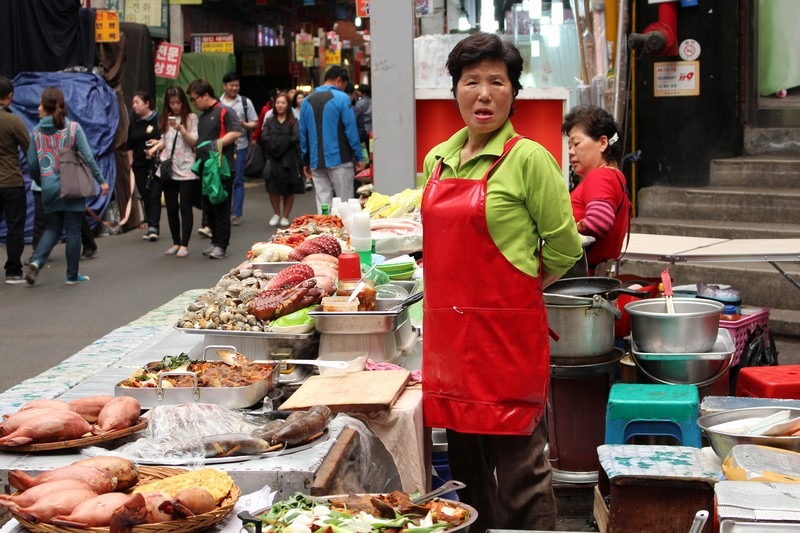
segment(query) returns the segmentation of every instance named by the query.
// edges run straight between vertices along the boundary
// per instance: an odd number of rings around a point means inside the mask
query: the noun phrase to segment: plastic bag
[[[769,366],[776,366],[779,364],[778,359],[778,352],[776,348],[773,336],[771,332],[759,326],[749,336],[740,360],[740,367]]]

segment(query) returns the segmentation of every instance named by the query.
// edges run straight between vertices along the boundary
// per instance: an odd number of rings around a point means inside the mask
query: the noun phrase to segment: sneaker
[[[6,275],[5,282],[7,284],[19,284],[26,283],[26,279],[23,275],[19,274],[21,275],[7,276]]]
[[[66,286],[67,285],[75,285],[83,282],[87,282],[91,279],[87,276],[83,275],[78,275],[75,279],[71,279],[67,278],[65,281]]]
[[[208,254],[211,259],[221,259],[227,256],[227,251],[218,246],[215,246],[212,251]]]
[[[209,227],[205,226],[204,227],[200,227],[197,231],[197,233],[203,237],[211,239],[213,235]]]
[[[234,226],[239,226],[241,223],[241,217],[237,216],[232,216],[231,219],[231,225]]]
[[[204,250],[203,250],[202,254],[205,256],[209,256],[214,250],[216,248],[218,248],[216,246],[212,244]]]
[[[269,226],[270,226],[274,227],[278,225],[280,221],[280,219],[279,215],[276,214],[272,216],[272,217],[269,221]]]
[[[30,285],[34,285],[36,281],[40,267],[35,261],[31,260],[25,267],[24,271],[24,275],[26,282]]]
[[[147,236],[147,237],[150,242],[154,242],[158,240],[159,239],[159,235],[156,233],[149,233]]]
[[[280,226],[286,227],[290,225],[290,221],[285,217],[281,217],[280,222]]]
[[[307,191],[311,191],[313,187],[312,182],[310,181],[306,181],[305,184],[305,190]]]
[[[91,248],[89,249],[85,249],[82,254],[82,257],[87,259],[91,259],[95,257],[97,252],[97,248]]]

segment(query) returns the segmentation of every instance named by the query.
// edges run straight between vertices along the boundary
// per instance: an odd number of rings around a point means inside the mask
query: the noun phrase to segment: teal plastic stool
[[[610,390],[606,413],[605,444],[625,444],[632,436],[645,435],[672,436],[685,446],[702,448],[701,430],[697,424],[699,413],[699,396],[697,387],[692,385],[633,384],[614,384]]]

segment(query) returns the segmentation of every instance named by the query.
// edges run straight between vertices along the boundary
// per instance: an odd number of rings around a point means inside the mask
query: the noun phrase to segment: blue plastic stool
[[[697,424],[699,413],[699,396],[697,387],[692,385],[632,384],[614,384],[610,390],[606,413],[605,444],[624,444],[632,437],[638,435],[649,435],[672,436],[682,445],[702,448],[701,430]]]

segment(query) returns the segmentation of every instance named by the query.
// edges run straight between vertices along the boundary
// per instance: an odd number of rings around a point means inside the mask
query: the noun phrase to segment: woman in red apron
[[[549,465],[543,452],[548,437],[543,418],[549,383],[549,339],[542,287],[558,278],[581,257],[581,243],[572,216],[567,189],[556,161],[541,145],[517,135],[508,119],[513,101],[521,87],[519,82],[523,61],[516,47],[492,34],[475,34],[457,43],[446,63],[453,80],[453,92],[466,127],[428,153],[424,167],[428,181],[422,202],[425,291],[423,341],[423,400],[426,426],[447,428],[449,462],[453,477],[468,484],[459,497],[477,508],[479,517],[474,529],[555,529],[556,510]]]

